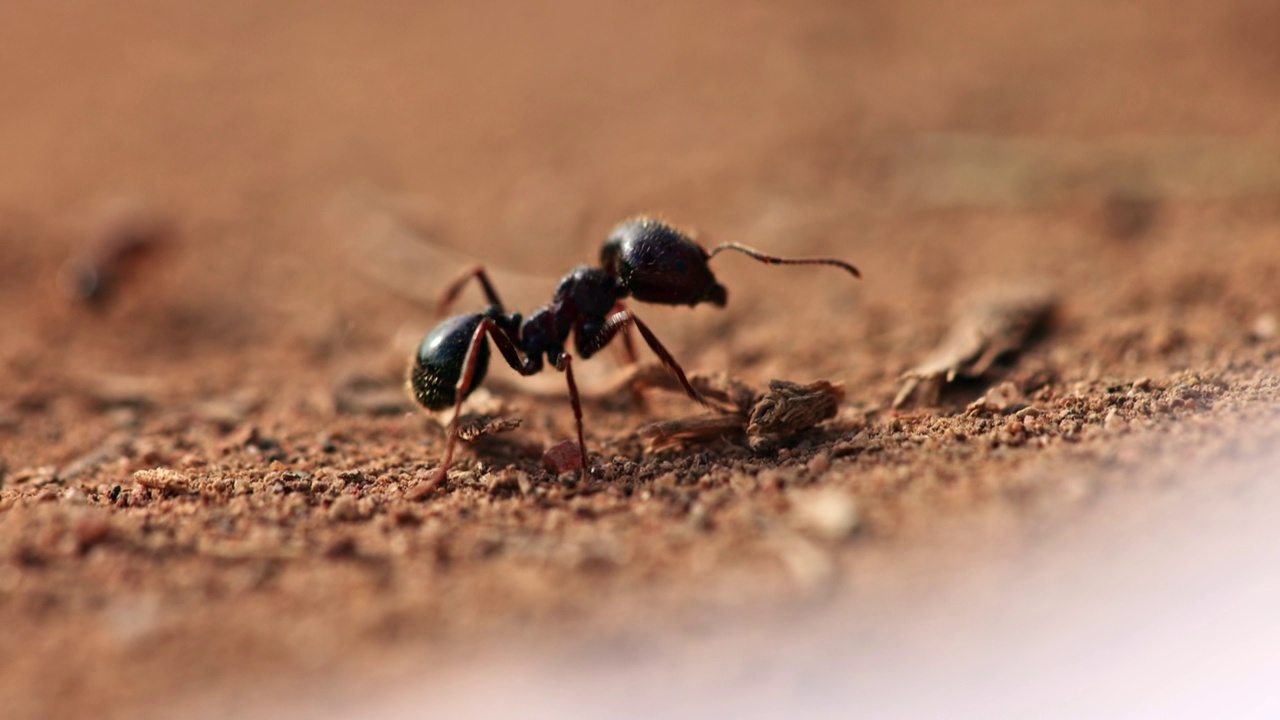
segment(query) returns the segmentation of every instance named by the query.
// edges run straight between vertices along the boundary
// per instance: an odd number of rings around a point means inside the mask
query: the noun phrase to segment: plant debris
[[[983,375],[1004,355],[1022,349],[1033,336],[1048,323],[1056,303],[1056,297],[1045,289],[1022,286],[1006,286],[977,294],[965,302],[950,329],[936,348],[924,361],[901,376],[902,386],[891,406],[900,408],[914,395],[922,405],[935,405],[944,384],[954,382],[957,377],[976,378]]]
[[[521,426],[522,418],[510,416],[510,408],[505,400],[491,393],[486,388],[478,388],[463,401],[462,412],[458,419],[458,438],[466,442],[473,442],[482,438],[515,430]],[[446,433],[453,415],[453,408],[429,414]]]
[[[458,418],[458,438],[464,441],[471,442],[485,436],[507,432],[519,428],[522,423],[521,418],[495,416],[491,415],[464,415]]]
[[[689,380],[693,386],[706,396],[729,405],[721,412],[701,414],[675,420],[657,422],[642,427],[638,433],[655,450],[718,439],[744,441],[753,451],[764,452],[834,416],[844,396],[843,385],[821,380],[804,385],[782,380],[770,380],[768,392],[760,393],[739,381],[724,376],[714,379],[695,376]]]

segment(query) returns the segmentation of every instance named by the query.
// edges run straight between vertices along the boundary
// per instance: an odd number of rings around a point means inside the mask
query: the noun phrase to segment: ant
[[[633,326],[690,397],[704,406],[714,406],[691,386],[684,371],[644,322],[621,303],[627,297],[646,303],[695,306],[704,302],[723,308],[728,294],[709,268],[708,261],[723,250],[735,250],[766,264],[831,265],[860,278],[858,268],[841,260],[825,258],[783,259],[732,242],[719,245],[708,252],[687,234],[659,220],[643,216],[615,226],[600,251],[600,267],[577,266],[560,280],[551,302],[524,318],[519,312],[507,312],[482,265],[467,268],[442,292],[438,308],[445,310],[471,279],[478,281],[489,304],[483,312],[450,317],[439,324],[421,342],[410,371],[409,390],[416,401],[433,412],[454,407],[443,461],[432,482],[443,481],[455,450],[461,406],[465,398],[481,383],[488,369],[490,350],[486,337],[493,340],[506,363],[524,377],[541,372],[545,361],[565,374],[576,423],[578,446],[583,473],[587,468],[581,404],[572,369],[573,357],[564,349],[572,330],[578,357],[588,359],[622,332],[626,354],[633,363],[636,357],[628,331]]]

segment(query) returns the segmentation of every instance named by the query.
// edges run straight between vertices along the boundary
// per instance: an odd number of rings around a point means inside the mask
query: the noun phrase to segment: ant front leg
[[[691,386],[683,369],[670,353],[657,338],[645,323],[638,318],[632,310],[625,309],[610,316],[598,332],[592,337],[577,337],[579,352],[586,357],[608,344],[619,332],[623,332],[633,324],[651,350],[655,353],[661,362],[676,378],[690,398],[707,407],[715,409],[722,409],[699,393]]]
[[[491,318],[484,318],[472,335],[455,389],[456,397],[453,415],[448,425],[445,455],[441,465],[430,481],[432,486],[438,486],[445,478],[454,453],[458,436],[458,426],[462,404],[472,389],[476,372],[480,348],[488,336],[492,338],[508,365],[524,376],[536,374],[542,368],[540,356],[523,356],[511,335]]]
[[[451,306],[468,282],[474,278],[481,284],[482,290],[490,306],[494,308],[500,313],[505,313],[504,307],[485,271],[483,265],[476,264],[463,270],[447,285],[438,298],[436,308],[439,315],[445,315]]]

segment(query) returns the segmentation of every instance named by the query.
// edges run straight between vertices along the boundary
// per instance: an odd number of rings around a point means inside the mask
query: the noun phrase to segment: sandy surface
[[[1265,0],[1170,9],[1162,3],[985,3],[981,11],[929,2],[595,4],[569,1],[491,11],[461,4],[230,2],[196,6],[133,0],[97,6],[17,0],[0,7],[0,318],[0,696],[7,717],[136,717],[209,692],[234,698],[288,691],[306,678],[414,675],[421,684],[513,643],[564,653],[584,638],[624,636],[650,626],[678,634],[722,614],[772,613],[848,597],[847,613],[873,617],[994,556],[1076,528],[1122,495],[1125,509],[1213,478],[1188,479],[1179,468],[1211,458],[1256,456],[1280,437],[1280,153],[1280,14]],[[622,360],[612,351],[579,366],[594,396],[585,407],[593,476],[582,483],[542,471],[541,452],[574,432],[556,374],[526,382],[496,367],[486,387],[522,430],[463,453],[445,485],[421,498],[416,490],[440,460],[443,434],[400,393],[408,349],[436,321],[426,302],[457,267],[440,259],[444,245],[501,268],[506,301],[526,311],[546,301],[559,273],[592,259],[611,225],[637,212],[657,212],[713,243],[731,239],[788,255],[838,254],[863,269],[861,282],[822,269],[765,267],[735,256],[715,259],[731,298],[726,310],[635,308],[692,374],[728,373],[758,389],[773,378],[843,382],[846,396],[835,419],[763,452],[723,441],[650,453],[636,430],[700,411],[681,397],[650,390],[643,408],[626,393],[600,393]],[[922,362],[979,292],[1030,287],[1055,301],[1049,323],[1018,353],[942,394],[937,404],[890,409],[902,373]],[[67,267],[133,235],[152,242],[148,256],[120,262],[110,294],[91,307],[67,296]]]
[[[806,717],[961,718],[1090,717],[1271,718],[1280,710],[1273,688],[1280,629],[1272,620],[1280,587],[1271,569],[1280,557],[1276,519],[1280,512],[1280,451],[1248,458],[1219,457],[1185,464],[1165,491],[1123,493],[1065,522],[1042,525],[1033,537],[976,550],[970,539],[963,559],[896,549],[898,572],[924,561],[933,580],[915,594],[849,583],[836,591],[766,613],[732,614],[677,628],[633,627],[630,632],[578,639],[567,651],[511,642],[475,661],[432,670],[432,682],[422,682],[423,666],[408,664],[382,678],[371,693],[368,674],[323,675],[287,693],[232,700],[215,692],[185,698],[170,709],[194,718],[224,717],[232,707],[245,717],[395,720],[427,716],[566,718]],[[962,523],[956,533],[971,536],[972,523]]]

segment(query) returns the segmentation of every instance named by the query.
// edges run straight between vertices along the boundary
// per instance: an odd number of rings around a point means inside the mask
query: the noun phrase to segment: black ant
[[[576,423],[583,472],[587,470],[581,404],[572,369],[572,356],[564,349],[571,331],[578,356],[587,360],[621,332],[629,359],[636,360],[628,332],[632,325],[692,399],[706,406],[713,406],[691,386],[682,368],[644,322],[621,304],[627,296],[646,303],[695,306],[703,302],[724,307],[728,290],[718,283],[707,262],[721,251],[735,250],[767,264],[832,265],[860,278],[859,270],[849,263],[828,258],[783,259],[734,243],[721,244],[708,252],[682,231],[653,218],[641,217],[616,226],[600,250],[601,267],[578,266],[560,280],[551,302],[526,317],[506,311],[482,266],[471,267],[458,276],[441,295],[440,308],[447,308],[471,278],[478,281],[490,305],[481,313],[452,316],[442,322],[424,338],[415,356],[408,383],[413,397],[425,408],[438,411],[453,406],[445,456],[432,482],[442,481],[453,457],[462,402],[482,381],[488,369],[490,350],[485,336],[491,337],[507,364],[525,377],[542,371],[545,361],[565,374]]]

